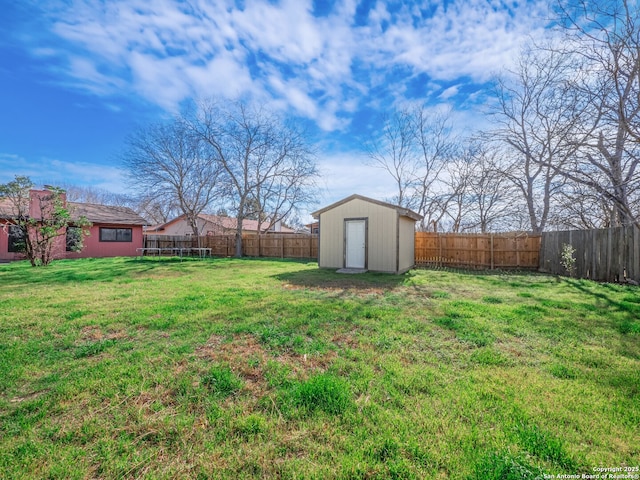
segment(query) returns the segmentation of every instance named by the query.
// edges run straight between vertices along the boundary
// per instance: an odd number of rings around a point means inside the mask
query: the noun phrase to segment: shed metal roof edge
[[[377,200],[357,194],[352,194],[352,195],[323,208],[311,213],[311,214],[315,219],[319,218],[320,214],[344,204],[352,200],[358,199],[367,202],[390,208],[397,210],[401,216],[405,216],[416,221],[422,220],[423,216],[409,209],[400,206]]]

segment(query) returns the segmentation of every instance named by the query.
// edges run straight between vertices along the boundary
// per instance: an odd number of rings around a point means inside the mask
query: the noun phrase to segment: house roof
[[[222,216],[207,214],[200,214],[198,217],[206,222],[211,223],[227,230],[235,230],[237,227],[237,219],[233,217]],[[248,219],[244,219],[242,223],[242,229],[245,231],[258,231],[258,221]],[[166,226],[180,220],[184,219],[185,215],[182,215],[162,225],[160,225],[147,229],[147,232],[163,230]],[[263,232],[269,231],[270,222],[262,222],[260,231]],[[294,233],[296,232],[292,229],[283,225],[279,233]]]
[[[0,218],[12,218],[15,214],[13,208],[13,206],[9,199],[0,199]]]
[[[67,205],[74,219],[84,217],[92,223],[101,223],[131,225],[146,225],[149,223],[137,214],[131,209],[126,207],[102,205],[96,204],[72,202],[67,202]],[[11,201],[5,198],[0,200],[0,218],[12,218],[16,215],[14,207]]]
[[[72,214],[73,218],[85,217],[92,223],[118,224],[135,225],[146,225],[149,223],[131,209],[127,207],[71,202],[67,203]]]
[[[315,219],[319,218],[320,214],[356,199],[393,209],[399,212],[400,216],[405,216],[417,221],[421,220],[423,216],[409,209],[396,205],[373,199],[358,194],[354,194],[330,205],[314,212],[311,214]]]
[[[237,229],[237,219],[233,217],[228,217],[205,214],[201,214],[200,217],[207,221],[217,225],[219,225],[226,229]],[[250,231],[258,231],[258,220],[244,219],[242,225],[243,230]],[[260,231],[263,232],[268,231],[270,227],[270,222],[265,221],[260,224]],[[282,225],[281,228],[280,233],[294,233],[294,230]]]

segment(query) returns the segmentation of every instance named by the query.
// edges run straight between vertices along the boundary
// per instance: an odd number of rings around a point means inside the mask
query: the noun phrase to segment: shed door
[[[345,222],[345,237],[345,268],[355,268],[364,269],[365,267],[366,230],[366,220],[350,220]]]

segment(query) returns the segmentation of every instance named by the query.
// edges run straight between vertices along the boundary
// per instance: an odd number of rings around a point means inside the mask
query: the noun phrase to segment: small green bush
[[[560,263],[567,272],[570,277],[573,277],[575,272],[575,266],[576,260],[575,256],[576,250],[571,244],[563,244],[560,259]]]

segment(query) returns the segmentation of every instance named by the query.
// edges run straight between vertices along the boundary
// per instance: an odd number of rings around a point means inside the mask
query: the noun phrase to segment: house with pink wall
[[[136,249],[143,247],[143,226],[148,223],[131,209],[123,207],[71,202],[67,202],[67,207],[74,218],[78,219],[84,217],[91,223],[91,227],[84,227],[89,231],[89,235],[83,238],[83,248],[80,252],[69,251],[75,238],[73,228],[79,228],[71,226],[66,233],[55,239],[54,249],[56,258],[81,258],[96,257],[137,256]],[[0,200],[0,261],[21,260],[25,255],[17,251],[15,243],[20,240],[15,237],[15,230],[11,225],[16,213],[10,201],[6,200]],[[50,193],[46,190],[30,190],[29,215],[37,219],[40,215],[39,206],[39,198]]]
[[[236,233],[237,229],[237,219],[232,217],[222,216],[207,214],[199,214],[197,220],[198,230],[202,236],[211,235],[232,235]],[[181,215],[163,224],[145,228],[145,234],[160,235],[185,236],[193,235],[193,231],[191,226],[187,220],[186,215]],[[258,228],[258,221],[249,219],[244,219],[242,223],[242,234],[257,234],[260,227],[260,234],[281,233],[294,233],[296,231],[278,222],[274,225],[267,221],[262,222]]]

